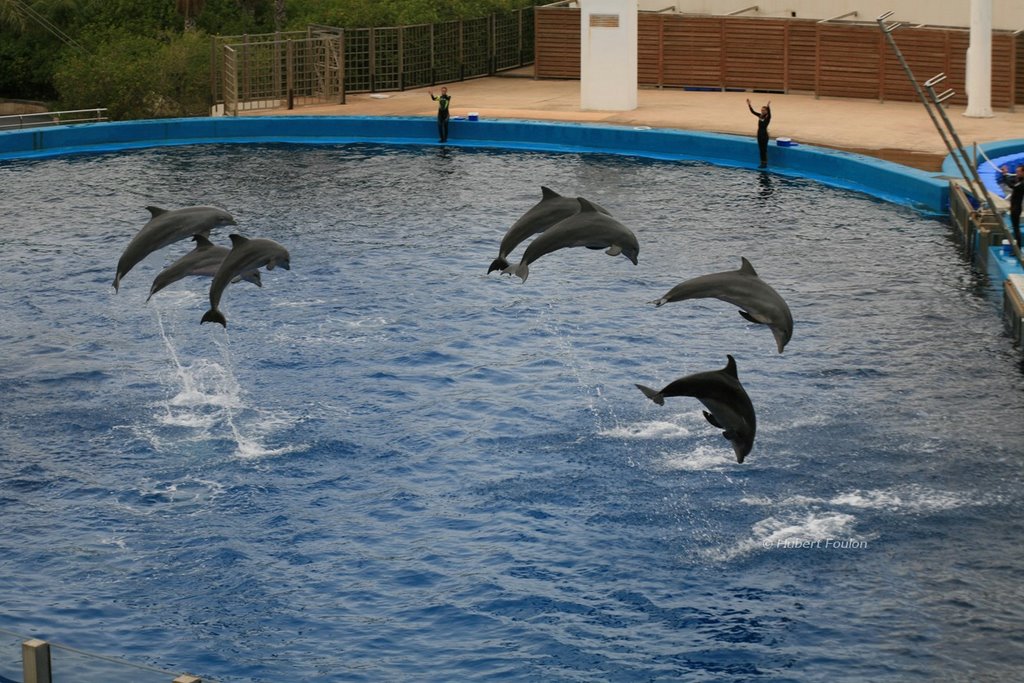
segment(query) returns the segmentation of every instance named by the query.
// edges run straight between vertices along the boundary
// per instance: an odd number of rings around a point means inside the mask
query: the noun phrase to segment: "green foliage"
[[[62,109],[106,107],[115,119],[208,114],[210,55],[210,36],[273,33],[276,8],[280,0],[204,0],[194,17],[195,30],[186,31],[178,0],[21,0],[41,16],[43,21],[25,17],[11,0],[0,0],[0,97],[57,101]],[[532,0],[283,0],[287,24],[281,30],[303,30],[310,24],[356,27],[401,26],[476,17],[529,5]]]
[[[62,109],[76,109],[106,107],[110,118],[115,120],[208,114],[209,66],[209,37],[197,32],[190,32],[167,42],[125,33],[109,35],[90,52],[69,54],[54,74]]]

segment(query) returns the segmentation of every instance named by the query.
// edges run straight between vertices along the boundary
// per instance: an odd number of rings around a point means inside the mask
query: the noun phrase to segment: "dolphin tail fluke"
[[[201,320],[201,324],[208,322],[215,322],[220,324],[226,328],[226,318],[217,308],[212,308],[203,315]]]
[[[497,270],[501,272],[505,272],[508,267],[509,269],[509,264],[504,258],[499,256],[491,264],[487,272],[489,274],[494,271]]]
[[[658,405],[664,405],[664,397],[661,392],[646,386],[639,384],[634,385],[643,392],[647,397]]]

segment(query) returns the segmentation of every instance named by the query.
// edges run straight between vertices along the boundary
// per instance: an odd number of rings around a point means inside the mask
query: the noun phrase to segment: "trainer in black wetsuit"
[[[438,107],[437,122],[440,142],[446,142],[448,135],[449,111],[450,96],[447,93],[447,88],[442,86],[440,96],[435,96],[432,91],[428,91],[432,99],[438,102]]]
[[[1017,245],[1021,247],[1020,219],[1024,202],[1024,163],[1017,166],[1014,174],[1009,174],[1005,165],[1001,170],[1002,172],[998,181],[1007,188],[1010,207],[1010,216],[1014,234],[1014,239]]]
[[[762,168],[767,166],[767,150],[769,137],[768,132],[768,127],[771,120],[770,100],[766,105],[762,107],[760,112],[755,111],[752,106],[749,99],[747,99],[748,108],[752,114],[758,117],[758,125],[757,136],[760,158],[760,165]]]

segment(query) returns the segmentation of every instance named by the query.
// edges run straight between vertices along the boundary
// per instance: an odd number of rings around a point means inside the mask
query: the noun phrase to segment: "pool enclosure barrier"
[[[51,111],[9,115],[0,116],[0,131],[47,126],[81,123],[91,123],[107,121],[107,109],[103,108],[57,111]]]
[[[22,666],[22,683],[61,683],[83,680],[130,680],[138,682],[167,683],[204,683],[204,679],[188,674],[174,674],[108,657],[84,652],[67,646],[52,644],[44,640],[32,638],[21,642]],[[69,656],[58,660],[55,668],[52,655],[55,649]],[[76,663],[75,656],[82,659]],[[0,680],[9,680],[0,675]],[[208,679],[206,683],[214,683]]]
[[[491,75],[533,63],[534,11],[533,6],[470,19],[394,27],[346,28],[312,24],[304,31],[234,36],[214,36],[211,45],[211,99],[214,110],[235,116],[239,111],[271,109],[323,103],[344,104],[346,93],[397,91]]]

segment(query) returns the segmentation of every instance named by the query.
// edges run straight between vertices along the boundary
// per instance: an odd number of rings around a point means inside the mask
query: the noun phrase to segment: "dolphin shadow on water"
[[[507,260],[508,255],[520,244],[530,236],[543,232],[554,225],[580,211],[580,203],[576,198],[563,196],[545,186],[541,186],[542,196],[541,200],[524,214],[508,229],[499,246],[499,255],[491,264],[488,270],[488,274],[496,270],[508,273],[509,264]],[[611,215],[608,211],[593,202],[592,204],[600,213]]]
[[[785,300],[770,286],[759,277],[751,264],[745,257],[741,257],[741,269],[699,276],[685,281],[675,286],[659,299],[652,302],[658,307],[670,302],[702,298],[715,298],[740,307],[740,315],[750,322],[769,326],[776,341],[778,352],[782,353],[785,346],[792,337],[793,323],[792,314]]]
[[[616,219],[601,211],[598,207],[582,197],[576,199],[580,207],[578,212],[560,221],[544,231],[529,244],[518,266],[507,266],[502,272],[517,275],[524,283],[528,277],[530,264],[545,255],[564,248],[577,247],[585,247],[591,249],[606,249],[606,253],[611,256],[624,255],[636,266],[638,262],[639,243],[634,233]]]
[[[172,210],[168,210],[154,206],[146,206],[152,217],[132,239],[123,252],[118,262],[113,286],[118,292],[121,279],[136,265],[152,253],[173,243],[198,235],[208,237],[212,229],[228,225],[236,225],[235,219],[227,211],[211,206],[198,206]]]
[[[705,418],[711,425],[724,430],[723,436],[731,442],[738,462],[742,464],[746,456],[751,452],[756,432],[756,416],[751,400],[738,378],[736,362],[732,355],[727,355],[727,365],[719,370],[701,372],[685,376],[672,382],[659,391],[640,384],[635,384],[646,396],[659,405],[664,405],[664,397],[685,396],[697,398],[708,410],[702,411]]]
[[[255,238],[247,238],[239,234],[231,234],[232,248],[224,258],[213,277],[209,292],[210,308],[203,316],[200,323],[217,322],[226,328],[226,318],[219,309],[219,304],[226,287],[241,276],[264,266],[270,271],[279,266],[290,271],[290,254],[281,244],[269,239]]]
[[[196,235],[192,238],[196,243],[196,247],[160,272],[153,281],[147,302],[158,292],[164,288],[188,276],[200,276],[213,277],[230,250],[225,247],[215,245],[202,235]],[[260,272],[254,269],[240,275],[233,281],[244,280],[250,282],[258,287],[262,287]]]

